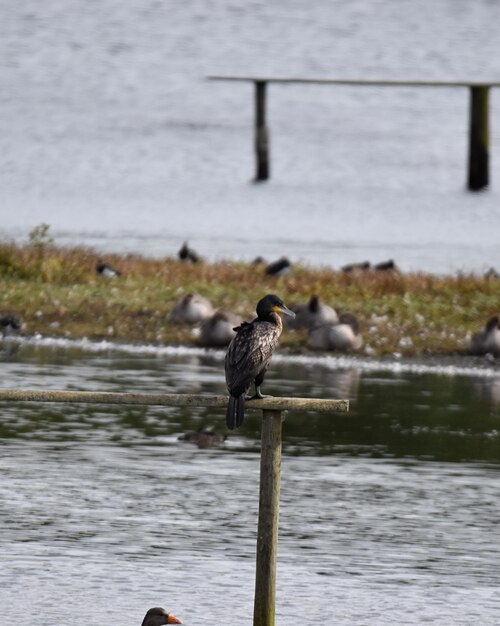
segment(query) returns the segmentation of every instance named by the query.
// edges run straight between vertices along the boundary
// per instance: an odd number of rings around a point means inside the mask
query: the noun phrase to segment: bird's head
[[[256,310],[259,319],[264,320],[268,318],[271,313],[279,314],[280,318],[283,313],[294,318],[296,314],[288,308],[278,296],[272,294],[268,294],[258,302]]]
[[[160,626],[166,624],[182,624],[182,621],[178,618],[170,614],[164,609],[160,607],[155,607],[148,610],[146,614],[142,623],[142,626]]]

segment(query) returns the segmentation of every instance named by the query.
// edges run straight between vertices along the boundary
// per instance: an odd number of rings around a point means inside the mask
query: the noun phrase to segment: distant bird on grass
[[[287,328],[294,329],[305,328],[309,329],[327,323],[334,323],[338,322],[338,315],[334,308],[321,302],[319,296],[313,294],[308,303],[300,303],[290,307],[296,315],[295,319],[287,319],[285,324]]]
[[[225,436],[218,433],[213,430],[213,427],[201,427],[195,431],[189,431],[178,437],[178,440],[196,444],[201,449],[217,447],[223,444],[226,438]]]
[[[180,324],[196,324],[212,316],[215,311],[210,301],[197,293],[190,292],[175,304],[168,318],[170,322]]]
[[[377,271],[399,271],[394,260],[390,259],[387,261],[378,263],[373,266],[373,269]]]
[[[292,265],[287,257],[283,257],[278,260],[272,263],[267,266],[265,271],[266,275],[281,275],[287,272],[291,269]]]
[[[345,265],[341,267],[341,271],[346,272],[346,273],[353,272],[359,270],[366,270],[370,268],[370,263],[369,261],[365,261],[363,262],[353,263]]]
[[[0,313],[0,328],[3,337],[10,335],[21,329],[22,325],[20,317],[18,315],[11,313]]]
[[[286,307],[282,300],[275,295],[269,294],[259,301],[256,308],[257,316],[251,323],[243,322],[236,330],[236,335],[229,345],[225,360],[225,371],[227,387],[230,394],[226,416],[226,424],[230,430],[243,424],[245,404],[246,394],[251,386],[255,385],[255,395],[251,398],[263,398],[260,388],[273,353],[276,347],[283,328],[281,314],[285,314],[295,318],[295,313]]]
[[[202,322],[200,328],[200,333],[198,339],[198,345],[205,347],[224,347],[228,345],[236,334],[234,328],[242,323],[242,318],[228,311],[219,308],[213,315]]]
[[[183,622],[178,618],[169,613],[162,608],[158,607],[155,607],[148,610],[144,618],[141,626],[161,626],[165,624],[182,624]]]
[[[196,263],[202,260],[200,256],[193,249],[188,246],[187,242],[184,242],[178,253],[179,259],[187,262]]]
[[[338,323],[329,323],[313,328],[309,332],[309,346],[314,349],[328,350],[351,351],[361,349],[363,342],[360,332],[359,320],[353,314],[347,313],[343,313],[339,318]]]
[[[114,278],[120,276],[121,272],[111,265],[101,260],[99,260],[96,266],[96,272],[99,274],[108,278]]]
[[[495,356],[500,356],[500,317],[497,314],[488,320],[483,329],[480,330],[473,335],[469,347],[469,352],[474,355],[480,355],[491,354]]]

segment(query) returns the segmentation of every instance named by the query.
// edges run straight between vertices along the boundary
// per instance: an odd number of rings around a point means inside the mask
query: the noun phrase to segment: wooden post
[[[470,86],[470,112],[469,137],[468,188],[473,191],[478,191],[483,189],[489,185],[489,112],[488,108],[489,94],[489,86]]]
[[[256,562],[256,575],[253,626],[274,626],[275,620],[276,559],[277,555],[279,510],[282,432],[282,418],[281,411],[263,410],[261,444],[260,487],[258,528]]]
[[[269,135],[266,123],[266,81],[255,81],[255,141],[256,163],[256,174],[255,181],[257,182],[269,179]]]

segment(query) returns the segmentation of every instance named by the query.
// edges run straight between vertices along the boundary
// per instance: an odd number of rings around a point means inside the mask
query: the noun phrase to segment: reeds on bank
[[[97,273],[95,268],[103,256],[89,249],[55,247],[51,241],[34,241],[24,246],[8,243],[0,243],[0,311],[16,312],[22,319],[24,333],[67,337],[112,338],[125,341],[181,344],[195,344],[193,328],[170,324],[167,316],[179,298],[190,292],[197,292],[210,299],[216,308],[224,307],[250,320],[254,315],[256,302],[267,293],[276,293],[288,304],[308,301],[313,293],[341,312],[348,311],[358,315],[364,340],[363,352],[369,355],[400,354],[404,356],[457,353],[466,349],[471,333],[481,327],[489,317],[500,312],[500,278],[471,275],[439,276],[420,273],[381,272],[362,270],[348,273],[328,268],[315,268],[294,265],[288,274],[277,277],[266,275],[263,265],[229,261],[188,263],[169,257],[158,259],[134,255],[105,255],[105,260],[120,270],[121,276],[109,279]],[[304,350],[307,344],[305,332],[289,331],[282,334],[281,345],[293,350]]]

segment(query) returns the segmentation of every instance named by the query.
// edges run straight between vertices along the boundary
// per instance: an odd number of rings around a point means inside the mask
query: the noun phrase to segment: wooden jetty
[[[303,84],[386,87],[425,87],[468,88],[470,92],[468,169],[467,186],[470,191],[479,191],[489,186],[489,89],[500,86],[500,82],[490,81],[485,82],[465,81],[398,80],[375,79],[371,80],[332,78],[316,78],[213,75],[208,77],[209,80],[255,83],[255,128],[254,135],[256,162],[255,181],[264,181],[270,177],[270,134],[266,119],[267,85],[271,83],[278,84]]]
[[[349,400],[270,397],[258,400],[251,400],[246,403],[247,410],[262,410],[262,416],[259,503],[253,626],[275,626],[276,564],[277,556],[281,465],[282,431],[283,412],[291,411],[338,412],[349,412]],[[227,396],[180,394],[165,394],[75,391],[17,389],[0,389],[0,402],[44,402],[100,404],[192,407],[210,407],[226,409],[228,401]]]

